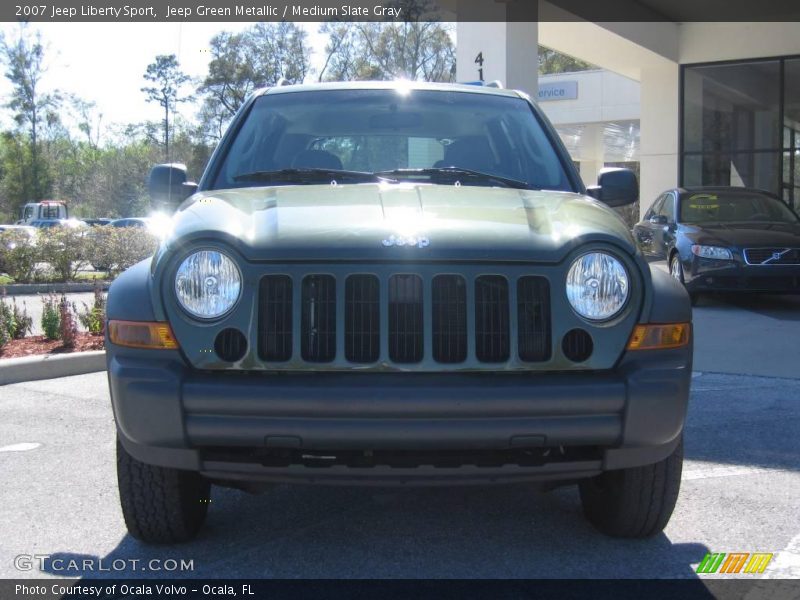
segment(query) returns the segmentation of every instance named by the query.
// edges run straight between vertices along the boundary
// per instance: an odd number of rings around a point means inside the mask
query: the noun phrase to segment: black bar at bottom
[[[0,595],[1,599],[24,598],[31,600],[90,599],[153,599],[204,600],[210,597],[260,600],[266,598],[273,600],[360,598],[443,600],[484,599],[524,599],[543,598],[576,599],[581,598],[622,600],[628,598],[645,598],[652,600],[711,598],[753,598],[757,600],[777,597],[772,592],[779,592],[787,597],[796,597],[800,589],[800,580],[766,580],[760,579],[713,580],[687,579],[562,580],[556,579],[534,580],[465,580],[461,579],[421,580],[398,579],[394,580],[282,580],[210,579],[206,580],[178,579],[82,579],[34,579],[0,580]]]

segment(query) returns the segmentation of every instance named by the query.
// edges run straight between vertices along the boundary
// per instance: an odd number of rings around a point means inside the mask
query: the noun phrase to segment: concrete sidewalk
[[[720,296],[702,296],[694,310],[695,348],[694,369],[698,371],[794,378],[800,378],[800,296],[768,296],[724,295]]]
[[[792,378],[800,378],[800,296],[731,293],[727,294],[702,294],[693,310],[694,330],[694,371]],[[666,263],[662,261],[653,264],[658,268],[667,269]]]

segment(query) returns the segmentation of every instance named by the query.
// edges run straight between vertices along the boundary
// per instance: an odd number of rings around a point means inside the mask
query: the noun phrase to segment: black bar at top
[[[662,0],[550,0],[546,3],[535,0],[59,0],[56,4],[45,0],[12,0],[0,3],[0,21],[61,22],[187,22],[284,21],[309,22],[333,20],[352,21],[486,21],[524,22],[545,21],[640,22],[700,22],[732,21],[747,22],[768,21],[777,22],[800,21],[800,3],[796,0]]]

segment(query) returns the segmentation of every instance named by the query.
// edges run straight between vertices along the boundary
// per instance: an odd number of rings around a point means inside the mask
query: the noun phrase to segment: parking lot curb
[[[54,283],[32,284],[9,284],[0,286],[1,291],[5,291],[6,295],[12,296],[45,293],[54,293],[58,294],[63,293],[71,293],[90,292],[95,289],[95,285],[99,286],[101,290],[107,291],[111,282],[99,281],[96,283]]]
[[[105,350],[72,353],[68,354],[48,354],[6,359],[0,359],[0,386],[22,382],[57,378],[103,371],[106,369]]]

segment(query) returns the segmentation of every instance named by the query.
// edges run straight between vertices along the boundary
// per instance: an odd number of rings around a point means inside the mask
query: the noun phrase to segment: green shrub
[[[5,327],[0,327],[0,348],[4,347],[8,342],[11,339],[7,332],[7,331]]]
[[[39,257],[39,248],[37,242],[37,237],[29,235],[25,230],[8,230],[0,233],[0,272],[5,272],[17,282],[26,282],[32,280]]]
[[[144,259],[153,255],[158,247],[159,239],[143,228],[131,228],[117,228],[114,270],[115,274],[125,270]]]
[[[86,251],[86,260],[96,269],[108,271],[110,276],[115,276],[120,272],[148,257],[153,255],[158,246],[158,239],[145,229],[136,227],[97,227],[88,233],[85,239]]]
[[[38,240],[40,261],[48,263],[58,281],[70,281],[74,279],[76,274],[86,257],[86,243],[85,239],[89,232],[82,228],[64,227],[54,227],[40,230]]]
[[[99,335],[104,333],[105,319],[105,307],[106,301],[103,292],[99,287],[95,287],[93,304],[90,308],[84,301],[83,306],[83,310],[77,312],[78,318],[83,326],[93,335]]]
[[[28,314],[26,305],[24,301],[21,309],[17,306],[16,299],[12,299],[12,310],[14,319],[16,323],[16,329],[14,335],[14,339],[22,339],[32,332],[33,319]]]
[[[43,300],[43,305],[41,321],[41,326],[45,336],[49,340],[54,340],[61,339],[61,316],[59,306],[59,299],[53,294],[46,296]]]
[[[3,331],[2,338],[7,341],[15,337],[17,326],[12,307],[7,303],[4,297],[0,302],[0,328]]]
[[[26,307],[24,303],[21,310],[13,297],[10,306],[5,297],[0,300],[0,322],[6,335],[7,339],[21,339],[31,332],[32,328],[32,318],[28,316]]]
[[[86,247],[86,261],[96,269],[110,272],[115,263],[117,231],[122,228],[104,226],[92,228],[87,234],[84,239]]]
[[[108,272],[111,278],[140,261],[153,255],[158,246],[158,239],[145,228],[129,227],[120,228],[104,226],[88,229],[82,228],[56,227],[38,230],[35,237],[19,230],[0,233],[0,273],[5,272],[17,283],[29,283],[39,275],[36,270],[37,263],[48,263],[48,280],[69,281],[75,280],[78,270],[88,263],[97,269]]]

